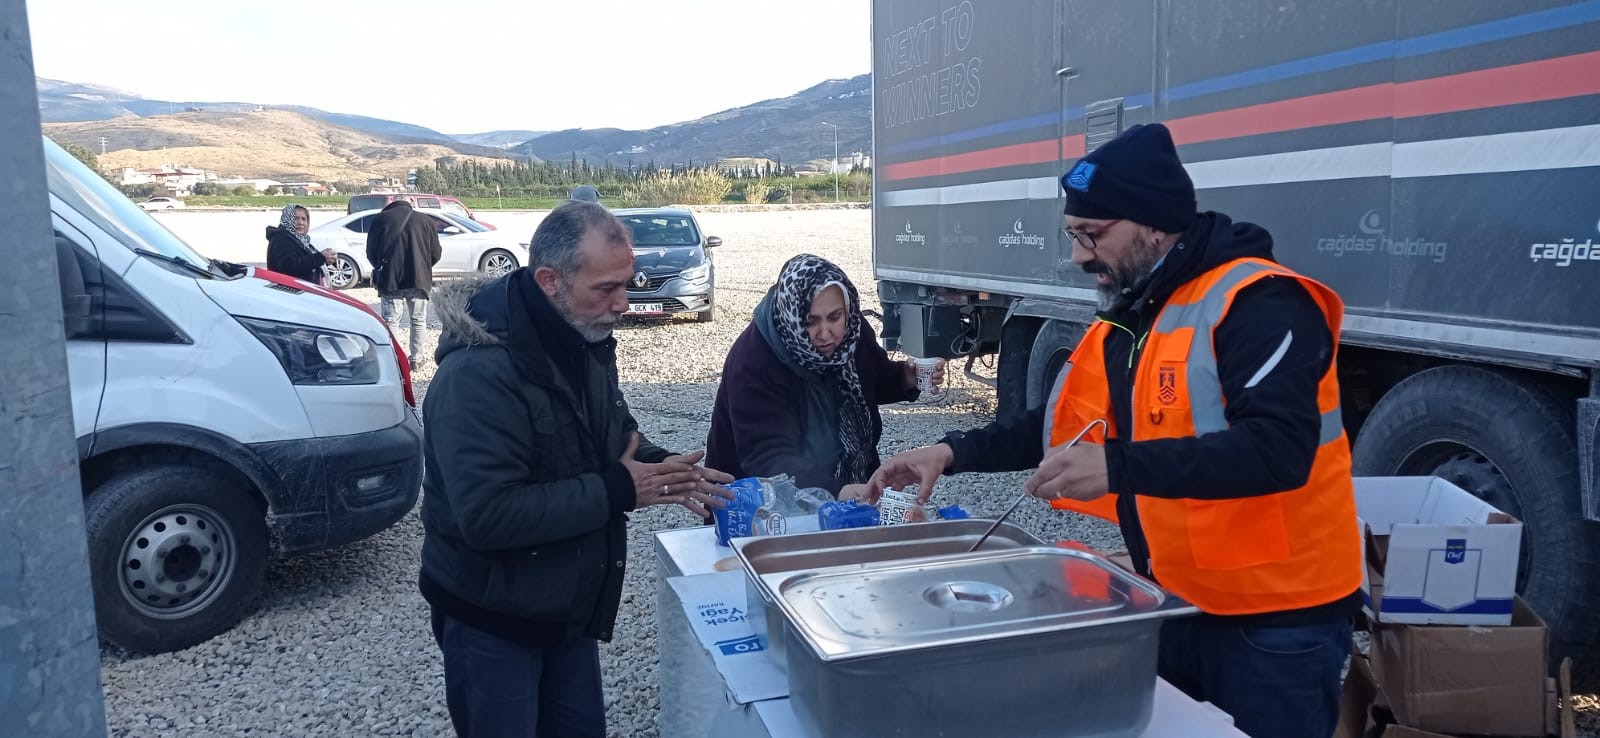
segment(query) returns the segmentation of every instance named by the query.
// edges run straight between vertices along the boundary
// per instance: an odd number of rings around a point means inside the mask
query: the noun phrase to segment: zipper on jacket
[[[1122,534],[1130,556],[1138,573],[1153,578],[1149,562],[1149,550],[1139,515],[1136,494],[1118,494],[1116,506]],[[1142,334],[1113,321],[1104,321],[1127,334],[1131,342],[1129,347],[1126,372],[1129,409],[1129,427],[1126,432],[1131,432],[1135,410],[1132,399],[1135,380],[1137,359],[1149,334],[1148,328]],[[1112,398],[1113,419],[1115,415],[1116,398]],[[1131,438],[1125,440],[1131,443]]]

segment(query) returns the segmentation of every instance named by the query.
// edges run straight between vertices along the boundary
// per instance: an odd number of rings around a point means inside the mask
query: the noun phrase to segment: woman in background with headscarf
[[[335,252],[331,249],[318,250],[312,245],[308,235],[309,223],[309,213],[305,207],[291,203],[282,209],[279,225],[266,227],[267,249],[267,269],[322,286],[325,281],[324,266],[334,264]]]
[[[704,463],[740,478],[790,474],[800,488],[822,487],[836,496],[855,496],[880,463],[877,448],[883,429],[878,405],[918,398],[915,366],[909,361],[891,361],[862,315],[857,290],[838,265],[805,253],[791,259],[783,266],[777,283],[757,306],[751,325],[737,339],[724,363]],[[934,384],[943,384],[943,367],[935,372]]]

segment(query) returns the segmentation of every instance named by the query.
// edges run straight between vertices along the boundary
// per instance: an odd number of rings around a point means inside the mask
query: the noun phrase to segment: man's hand
[[[851,500],[852,499],[861,500],[866,497],[868,490],[868,485],[864,483],[858,484],[849,484],[842,486],[837,497],[839,501]]]
[[[918,485],[919,491],[917,500],[919,504],[927,502],[939,477],[953,460],[953,449],[946,444],[934,444],[898,454],[882,465],[873,475],[867,484],[867,488],[859,499],[868,504],[877,504],[884,488],[902,489],[912,484]]]
[[[1104,446],[1081,442],[1071,446],[1057,446],[1047,452],[1043,461],[1024,486],[1028,494],[1044,500],[1069,499],[1087,502],[1100,498],[1109,492],[1109,481]]]
[[[658,463],[641,462],[635,459],[640,440],[639,433],[632,433],[628,446],[619,460],[633,478],[636,496],[636,508],[662,504],[676,504],[703,518],[710,515],[709,508],[721,508],[726,504],[722,499],[733,499],[733,493],[707,479],[732,481],[731,477],[723,472],[703,469],[694,465],[703,457],[703,452],[670,457]]]

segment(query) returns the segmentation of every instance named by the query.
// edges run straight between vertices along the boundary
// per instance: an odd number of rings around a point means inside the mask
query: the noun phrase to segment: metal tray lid
[[[1198,610],[1150,582],[1093,553],[1054,547],[1038,546],[766,576],[788,620],[823,661],[836,661],[1137,620],[1191,614]]]

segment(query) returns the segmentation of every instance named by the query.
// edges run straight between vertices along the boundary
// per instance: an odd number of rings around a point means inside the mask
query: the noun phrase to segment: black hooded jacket
[[[432,268],[442,257],[442,248],[431,217],[415,212],[410,204],[404,201],[395,201],[372,219],[367,238],[366,255],[375,272],[371,275],[373,285],[381,295],[404,295],[412,291],[421,297],[427,297],[432,285]]]
[[[1138,442],[1112,437],[1105,446],[1110,488],[1120,492],[1118,510],[1123,536],[1139,573],[1149,576],[1148,548],[1135,503],[1135,494],[1167,498],[1226,499],[1272,494],[1298,488],[1308,480],[1320,440],[1319,382],[1333,359],[1333,340],[1322,311],[1302,286],[1292,279],[1266,278],[1240,291],[1224,321],[1215,329],[1214,344],[1229,429],[1203,436]],[[1163,306],[1177,288],[1218,265],[1241,257],[1273,259],[1270,233],[1253,224],[1232,222],[1226,215],[1205,212],[1179,239],[1153,274],[1134,290],[1140,295],[1126,310],[1099,316],[1115,325],[1103,346],[1115,428],[1132,428],[1132,394],[1142,337],[1151,330]],[[975,431],[950,433],[943,441],[954,450],[954,460],[946,473],[1015,471],[1034,468],[1042,461],[1050,422],[1048,408],[1038,408],[1009,423],[997,422]],[[1355,591],[1350,597],[1305,610],[1228,618],[1289,624],[1350,615],[1359,604]]]
[[[268,243],[266,263],[269,270],[320,285],[326,259],[321,252],[304,246],[294,234],[276,226],[268,226],[265,231]]]

